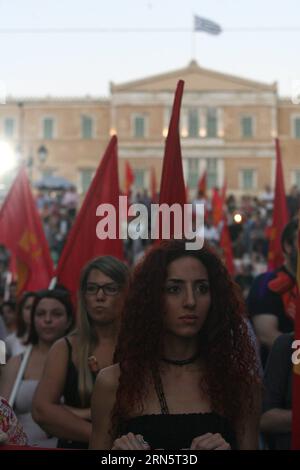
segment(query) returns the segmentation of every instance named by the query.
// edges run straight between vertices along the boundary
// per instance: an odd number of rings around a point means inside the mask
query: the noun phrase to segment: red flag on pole
[[[160,190],[159,204],[167,203],[170,206],[176,203],[180,204],[183,211],[183,206],[186,202],[186,192],[183,173],[179,126],[180,114],[180,110],[184,85],[184,81],[179,80],[176,90],[168,133],[166,141]],[[174,234],[174,223],[171,222],[170,227],[170,232],[171,238]],[[163,222],[160,217],[160,238],[161,236],[161,228]]]
[[[0,212],[0,243],[4,244],[11,253],[13,266],[13,270],[16,270],[18,286],[18,295],[27,290],[33,291],[41,289],[48,288],[53,272],[53,263],[50,256],[48,244],[45,236],[40,217],[37,210],[25,169],[22,166],[4,202]]]
[[[212,213],[213,225],[216,226],[220,223],[223,218],[223,206],[225,197],[224,190],[225,192],[224,187],[220,196],[219,191],[217,188],[213,188],[212,199]]]
[[[226,212],[224,210],[224,205],[226,197],[226,189],[227,187],[225,182],[222,189],[221,196],[218,193],[217,205],[218,203],[218,212],[216,213],[218,217],[222,216],[222,226],[220,238],[220,246],[223,252],[223,256],[224,262],[230,274],[234,276],[235,270],[234,261],[232,247],[232,243],[228,227],[227,220]]]
[[[73,299],[79,285],[80,271],[87,262],[95,257],[102,255],[112,255],[123,260],[123,246],[122,241],[119,237],[119,197],[120,193],[119,189],[117,147],[117,137],[113,136],[110,141],[84,200],[83,204],[69,233],[66,244],[61,255],[56,271],[56,275],[60,284],[62,284],[72,292]],[[101,204],[110,204],[115,208],[116,222],[116,238],[98,239],[96,229],[100,217],[96,215],[97,207]]]
[[[127,196],[129,196],[131,189],[132,185],[134,182],[135,178],[134,173],[128,161],[126,161],[125,166],[125,192]]]
[[[270,241],[268,257],[268,269],[273,270],[281,266],[284,260],[281,247],[281,234],[283,229],[288,222],[289,218],[288,213],[284,183],[280,146],[278,137],[275,139],[276,151],[276,170],[275,193],[272,225],[270,231]]]
[[[223,251],[223,259],[228,271],[231,275],[235,275],[235,270],[233,258],[232,245],[231,239],[230,235],[226,218],[226,216],[224,216],[223,223],[223,225],[220,238],[220,245]]]
[[[293,369],[293,378],[292,401],[292,444],[291,446],[292,450],[300,450],[300,364],[294,364]],[[294,339],[300,341],[300,219],[299,217],[298,240],[298,255],[297,274],[298,294],[297,303],[296,314],[295,318]]]
[[[200,178],[198,182],[198,191],[202,193],[205,196],[207,188],[207,171],[205,170]]]

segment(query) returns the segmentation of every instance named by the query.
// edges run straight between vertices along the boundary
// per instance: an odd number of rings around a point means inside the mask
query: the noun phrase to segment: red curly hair
[[[120,376],[115,405],[112,411],[112,436],[118,435],[120,423],[137,413],[142,414],[143,404],[154,376],[158,371],[163,349],[163,341],[164,291],[168,266],[175,259],[188,256],[198,259],[207,269],[211,295],[211,306],[206,320],[199,334],[199,348],[201,356],[206,364],[204,377],[199,385],[209,395],[213,411],[227,417],[235,429],[237,422],[243,423],[243,417],[250,412],[253,406],[253,385],[259,383],[258,363],[254,346],[251,340],[246,320],[246,308],[239,288],[232,280],[225,266],[212,249],[205,246],[200,250],[185,250],[185,240],[164,241],[150,249],[144,258],[135,268],[123,314],[121,329],[115,357],[120,366]]]

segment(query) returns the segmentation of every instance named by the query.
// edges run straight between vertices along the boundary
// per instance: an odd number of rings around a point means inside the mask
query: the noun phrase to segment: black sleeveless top
[[[72,359],[72,344],[66,336],[65,339],[68,349],[68,361],[66,378],[63,392],[64,402],[66,405],[78,408],[82,408],[79,392],[79,386],[78,388],[79,382],[78,371]]]
[[[66,336],[65,339],[68,349],[68,360],[66,378],[63,392],[64,402],[65,405],[77,408],[82,408],[81,400],[79,393],[79,382],[78,371],[72,359],[72,344]],[[64,439],[59,439],[57,446],[59,448],[88,449],[88,443],[75,441]],[[97,374],[93,374],[94,382]]]
[[[230,445],[232,449],[236,449],[236,439],[233,431],[226,418],[214,412],[177,414],[170,414],[163,390],[161,380],[155,386],[161,409],[161,414],[155,414],[143,415],[131,418],[127,421],[121,423],[120,430],[120,436],[131,432],[134,434],[141,434],[152,450],[153,449],[177,450],[184,449],[189,449],[194,438],[207,433],[219,433]]]

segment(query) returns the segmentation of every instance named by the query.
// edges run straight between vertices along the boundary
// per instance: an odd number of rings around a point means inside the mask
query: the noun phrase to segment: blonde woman
[[[113,364],[113,358],[119,329],[120,317],[124,302],[128,277],[128,269],[122,262],[111,256],[103,256],[91,261],[83,270],[81,275],[79,297],[79,320],[78,331],[74,334],[55,343],[49,354],[43,376],[36,392],[33,409],[33,417],[45,431],[59,438],[58,448],[87,448],[91,432],[90,411],[90,400],[95,379],[98,371]]]

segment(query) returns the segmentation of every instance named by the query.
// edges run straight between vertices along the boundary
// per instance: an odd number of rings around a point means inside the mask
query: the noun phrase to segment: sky
[[[12,96],[77,96],[88,95],[109,97],[109,82],[121,83],[185,67],[193,57],[202,67],[267,83],[278,82],[280,96],[290,96],[293,84],[300,80],[299,46],[300,42],[300,0],[92,0],[0,0],[0,87]],[[194,54],[192,26],[194,14],[213,20],[221,26],[224,32],[217,36],[196,32]],[[71,33],[46,33],[44,28],[61,29],[83,28],[132,29],[141,29],[141,32]],[[44,33],[25,33],[18,30],[40,28]],[[272,32],[260,32],[254,30],[261,27],[274,28]],[[238,28],[251,28],[252,32],[231,31]],[[285,32],[283,28],[293,28],[297,30]],[[152,32],[160,27],[161,32]],[[175,32],[165,31],[174,28]]]

